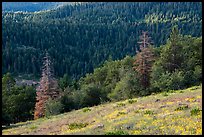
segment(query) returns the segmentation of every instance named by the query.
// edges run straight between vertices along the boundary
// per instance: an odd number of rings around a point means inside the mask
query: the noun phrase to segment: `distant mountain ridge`
[[[11,11],[15,12],[17,11],[32,12],[44,10],[47,10],[56,8],[60,6],[66,5],[67,4],[71,4],[75,2],[2,2],[2,10],[5,11]]]

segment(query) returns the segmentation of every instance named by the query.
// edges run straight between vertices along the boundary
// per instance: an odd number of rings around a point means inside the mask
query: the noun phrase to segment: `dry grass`
[[[169,93],[167,92],[168,96],[164,96],[163,93],[140,98],[134,99],[135,101],[131,100],[127,100],[113,103],[109,103],[97,106],[86,108],[88,111],[84,112],[84,109],[78,110],[73,111],[48,118],[43,118],[33,121],[22,122],[15,124],[12,128],[6,129],[2,131],[3,135],[52,135],[75,134],[119,134],[127,134],[158,135],[168,134],[173,135],[189,134],[194,135],[202,135],[202,91],[201,86],[196,86],[184,90],[180,90]],[[74,128],[70,128],[69,125],[74,123]],[[87,126],[80,126],[84,124],[85,122]],[[181,109],[184,105],[186,109]]]

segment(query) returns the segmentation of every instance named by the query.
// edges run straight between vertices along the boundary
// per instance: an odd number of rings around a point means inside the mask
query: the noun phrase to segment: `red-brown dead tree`
[[[37,90],[36,95],[37,93],[35,108],[34,115],[34,119],[38,119],[38,118],[46,116],[45,115],[45,106],[46,102],[49,98],[54,99],[58,98],[60,95],[60,90],[59,90],[57,81],[53,76],[53,70],[51,66],[51,62],[48,53],[46,53],[46,57],[45,55],[42,69],[42,75],[39,86],[38,86],[36,90]]]
[[[138,50],[136,56],[135,61],[133,65],[133,69],[138,72],[140,76],[140,80],[141,84],[144,89],[148,88],[150,85],[150,74],[152,66],[153,61],[154,59],[154,55],[152,50],[151,47],[152,41],[151,43],[150,38],[147,34],[147,32],[142,32],[142,36],[141,34],[140,39],[142,41],[137,42],[140,44],[140,50]]]

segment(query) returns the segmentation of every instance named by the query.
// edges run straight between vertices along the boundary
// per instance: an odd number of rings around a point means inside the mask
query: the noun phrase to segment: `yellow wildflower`
[[[134,135],[138,135],[142,133],[141,130],[135,130],[131,133]]]

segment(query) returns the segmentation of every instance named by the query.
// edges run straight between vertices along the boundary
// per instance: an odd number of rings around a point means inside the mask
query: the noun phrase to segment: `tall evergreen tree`
[[[172,72],[176,70],[177,69],[181,69],[181,66],[184,59],[183,57],[182,50],[181,37],[179,33],[178,26],[174,26],[172,29],[168,43],[168,44],[164,49],[163,53],[161,55],[162,64],[163,68],[169,72]]]

